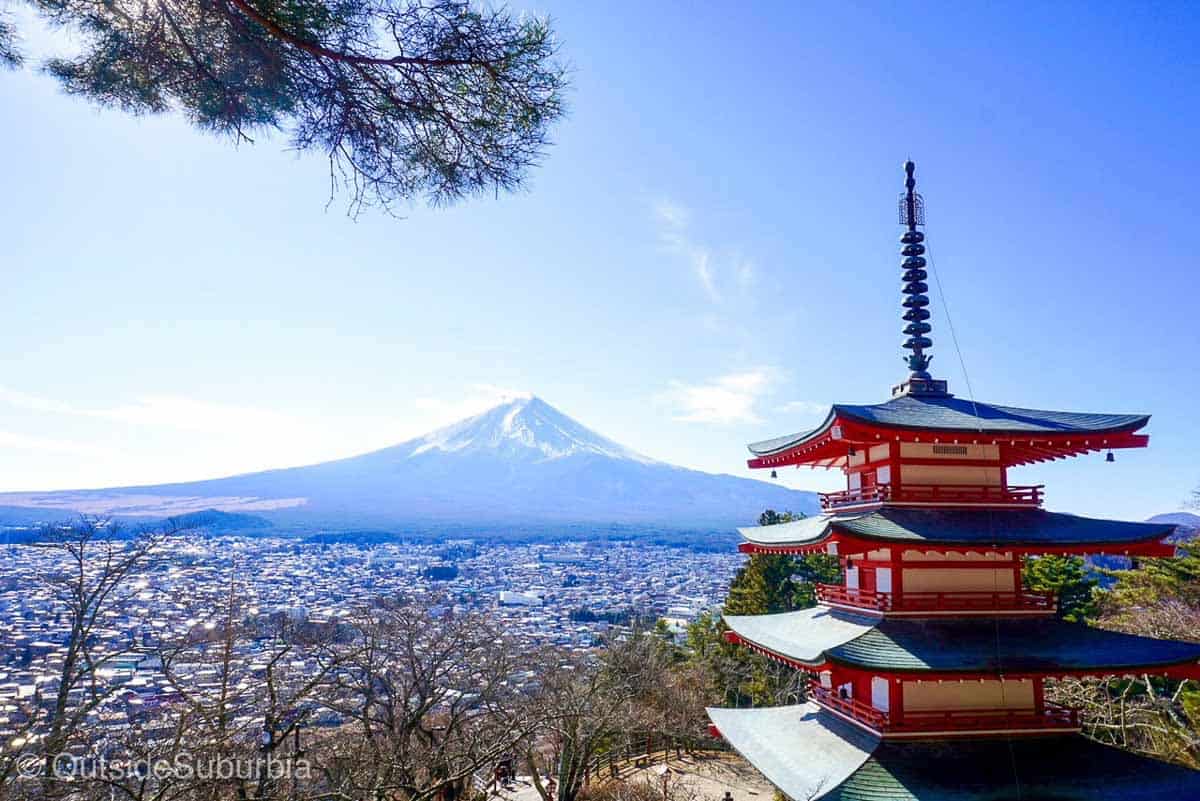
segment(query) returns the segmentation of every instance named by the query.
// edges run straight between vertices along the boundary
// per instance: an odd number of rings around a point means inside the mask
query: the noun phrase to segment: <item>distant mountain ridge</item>
[[[134,517],[177,517],[211,510],[253,515],[278,525],[311,530],[336,530],[441,525],[493,527],[499,524],[640,526],[717,531],[754,523],[764,508],[812,513],[819,509],[815,495],[751,479],[690,470],[650,459],[589,429],[536,396],[521,397],[421,437],[366,454],[324,463],[193,482],[96,490],[0,494],[0,507],[67,509],[80,513]]]
[[[1171,513],[1160,514],[1149,518],[1147,522],[1173,524],[1178,527],[1170,539],[1177,541],[1188,541],[1200,538],[1200,515],[1183,511]]]

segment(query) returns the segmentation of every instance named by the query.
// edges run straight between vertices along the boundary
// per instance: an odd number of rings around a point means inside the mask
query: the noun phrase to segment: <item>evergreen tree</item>
[[[284,130],[296,150],[315,150],[329,158],[331,183],[350,193],[352,210],[373,202],[383,205],[424,196],[434,203],[452,202],[464,196],[517,188],[545,150],[549,127],[563,114],[564,67],[556,61],[557,45],[547,20],[461,0],[169,0],[133,4],[99,0],[27,0],[44,19],[71,34],[69,55],[51,59],[43,66],[69,93],[137,115],[179,110],[197,127],[246,143],[260,131]],[[0,15],[0,64],[17,66],[21,60],[12,18]]]
[[[1023,571],[1023,580],[1026,587],[1036,592],[1051,592],[1056,593],[1059,617],[1070,622],[1083,622],[1095,616],[1098,611],[1096,596],[1099,581],[1089,574],[1083,558],[1075,556],[1047,555],[1025,560]]]
[[[835,557],[823,554],[796,556],[773,554],[752,554],[732,580],[723,610],[726,615],[754,615],[778,613],[810,607],[816,604],[814,582],[836,583],[841,580],[840,565]],[[725,703],[736,705],[748,703],[772,704],[795,697],[797,672],[764,658],[741,646],[733,646],[723,640],[727,629],[720,617],[706,614],[689,627],[687,640],[692,660],[702,663],[713,680],[716,691]],[[773,525],[802,519],[802,515],[766,509],[759,519],[760,525]]]

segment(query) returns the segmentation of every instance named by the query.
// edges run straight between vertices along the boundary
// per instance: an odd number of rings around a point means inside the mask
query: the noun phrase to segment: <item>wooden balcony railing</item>
[[[841,697],[837,692],[814,682],[810,686],[810,695],[817,703],[852,719],[881,734],[913,734],[927,732],[959,732],[964,733],[1003,730],[1078,730],[1080,726],[1079,711],[1048,703],[1043,710],[993,708],[907,711],[897,718],[857,699]]]
[[[810,694],[816,702],[830,709],[837,711],[858,721],[877,731],[881,732],[887,729],[889,724],[888,714],[856,699],[841,697],[837,692],[823,687],[815,682],[810,685]]]
[[[1018,486],[956,485],[919,485],[905,484],[892,500],[897,503],[965,503],[987,505],[1022,506],[1039,507],[1042,502],[1044,485]]]
[[[890,611],[892,607],[892,593],[882,593],[837,585],[817,583],[815,587],[818,600],[824,603],[836,605],[843,605],[880,611]]]
[[[898,490],[887,484],[820,494],[819,498],[823,510],[828,511],[848,507],[882,504],[933,504],[1020,507],[1040,507],[1043,501],[1043,485],[1001,487],[984,485],[924,485],[904,484]]]
[[[841,585],[816,584],[817,599],[827,604],[848,606],[885,612],[998,611],[1037,611],[1052,612],[1057,608],[1055,594],[1025,590],[1013,592],[964,591],[946,592],[919,592],[885,593],[845,587]]]
[[[899,732],[967,731],[1026,729],[1068,730],[1080,728],[1079,711],[1048,703],[1042,712],[1030,709],[1006,709],[1002,708],[914,711],[905,711],[902,720],[891,721],[888,731]]]
[[[890,485],[877,485],[877,486],[839,491],[819,494],[820,503],[823,510],[835,509],[841,507],[886,502],[890,495]]]

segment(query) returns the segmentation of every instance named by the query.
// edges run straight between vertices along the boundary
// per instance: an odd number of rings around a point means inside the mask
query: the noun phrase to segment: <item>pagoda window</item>
[[[880,676],[873,676],[871,680],[871,703],[874,708],[881,711],[886,712],[890,711],[890,687],[887,678]]]
[[[982,461],[994,461],[999,462],[1000,458],[999,446],[993,444],[981,445],[972,444],[968,445],[939,443],[925,443],[903,442],[900,446],[900,455],[902,460],[912,459],[945,461],[950,462],[957,460]]]
[[[845,586],[850,589],[857,589],[860,587],[859,572],[859,567],[852,565],[847,565],[845,572]]]
[[[869,449],[868,454],[869,461],[873,463],[887,460],[890,455],[890,446],[886,443],[873,446]]]
[[[889,593],[893,592],[892,571],[891,567],[878,567],[876,570],[876,592],[881,593]]]
[[[878,484],[883,485],[891,484],[891,469],[890,465],[885,465],[880,467],[876,471],[876,480]]]
[[[859,490],[862,486],[862,473],[856,472],[848,473],[848,487],[852,490]]]

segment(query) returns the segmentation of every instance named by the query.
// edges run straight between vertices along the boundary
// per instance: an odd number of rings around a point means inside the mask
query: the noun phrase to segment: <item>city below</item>
[[[172,537],[158,544],[145,572],[130,579],[126,598],[113,605],[94,633],[96,654],[120,654],[99,671],[103,692],[114,700],[100,717],[108,735],[124,729],[171,694],[158,652],[171,643],[201,639],[223,626],[231,606],[240,620],[250,622],[283,616],[295,624],[336,624],[381,599],[419,599],[435,613],[485,612],[513,640],[532,649],[549,646],[581,651],[595,647],[613,626],[654,626],[661,621],[678,636],[700,614],[718,607],[744,555],[622,542],[570,541],[555,544],[495,545],[460,539],[437,544],[297,543],[294,539],[228,537]],[[68,643],[71,617],[58,580],[71,568],[64,549],[12,544],[5,549],[6,571],[0,585],[0,705],[15,711],[15,702],[55,696]],[[268,647],[274,635],[264,626],[262,640],[238,640],[247,664]],[[0,723],[0,738],[13,737],[22,721],[9,719]]]

